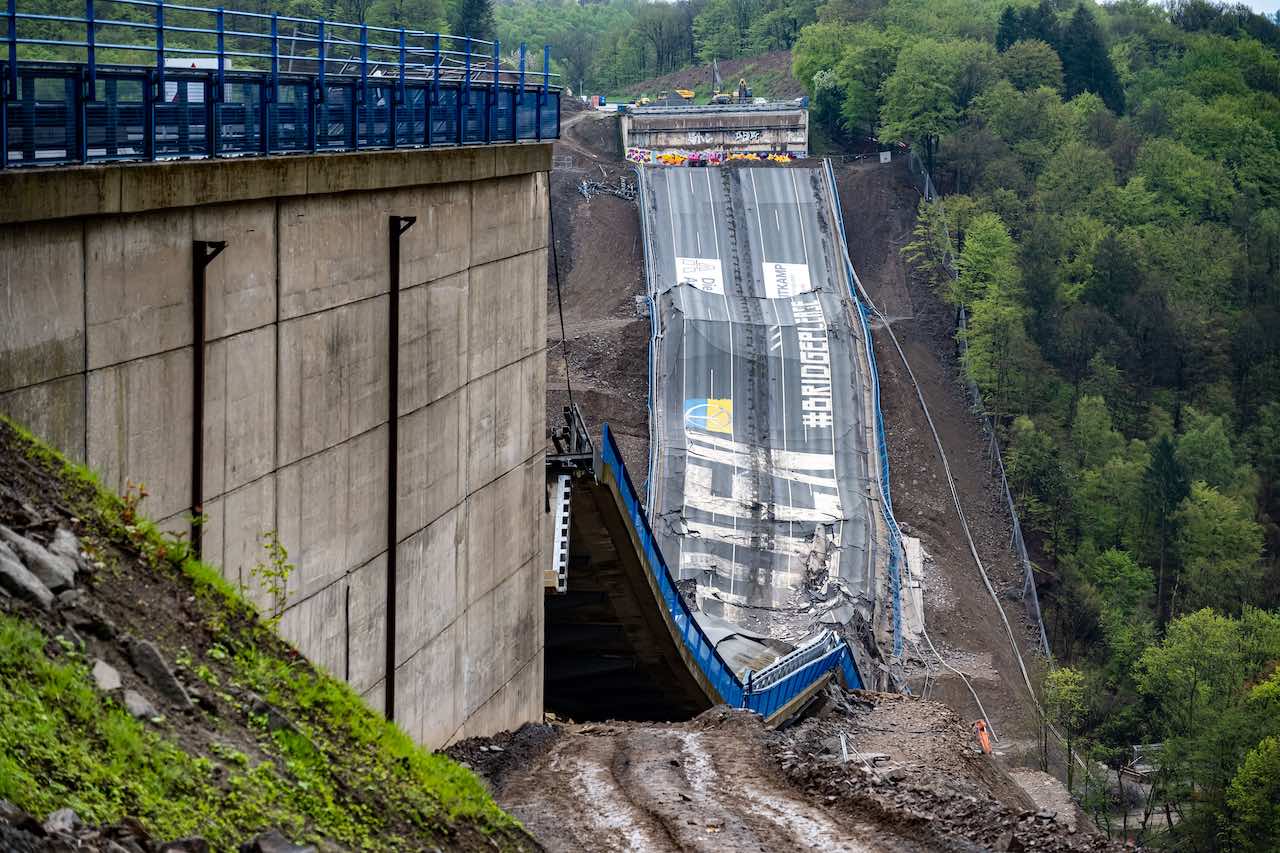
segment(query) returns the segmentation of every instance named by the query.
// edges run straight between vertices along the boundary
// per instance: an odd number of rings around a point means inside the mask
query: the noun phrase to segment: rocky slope
[[[143,486],[120,498],[102,489],[88,472],[71,465],[7,421],[0,421],[0,710],[0,849],[113,851],[537,849],[517,823],[497,808],[473,775],[443,756],[426,753],[363,705],[355,693],[302,658],[211,567],[192,559],[182,538],[162,533],[142,515]],[[288,570],[286,556],[264,552],[260,581],[267,584]]]

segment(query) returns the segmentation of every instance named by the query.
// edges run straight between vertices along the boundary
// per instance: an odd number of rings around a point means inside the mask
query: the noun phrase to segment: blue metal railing
[[[385,148],[504,143],[559,138],[560,94],[545,46],[540,70],[528,68],[525,45],[505,61],[498,42],[410,30],[169,3],[164,0],[47,0],[38,9],[76,9],[78,14],[54,14],[8,0],[2,21],[5,52],[0,62],[0,167]]]
[[[730,668],[696,620],[687,603],[676,588],[674,579],[657,545],[637,492],[624,465],[619,449],[609,427],[604,424],[600,455],[601,464],[616,484],[645,560],[672,623],[690,657],[696,663],[721,702],[755,711],[768,719],[811,688],[818,680],[836,671],[847,688],[859,689],[862,684],[850,647],[832,632],[826,631],[814,641],[756,673],[750,673],[745,684]]]
[[[901,657],[903,650],[901,599],[901,567],[905,558],[902,546],[902,534],[892,510],[889,462],[883,417],[880,405],[880,386],[872,339],[866,309],[858,293],[858,277],[846,251],[844,258],[850,296],[857,307],[864,336],[864,345],[870,373],[872,397],[875,407],[877,453],[880,465],[879,486],[882,496],[882,512],[889,532],[890,548],[888,567],[892,611],[893,653],[895,657]],[[827,176],[833,205],[832,214],[838,224],[842,246],[848,246],[834,170],[829,159],[824,159],[824,170]]]

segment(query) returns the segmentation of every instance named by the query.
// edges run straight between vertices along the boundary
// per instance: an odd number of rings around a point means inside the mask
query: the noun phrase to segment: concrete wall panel
[[[407,413],[451,393],[467,381],[469,275],[464,272],[402,291],[400,310],[400,387],[399,408],[402,413]]]
[[[82,227],[78,222],[64,223],[42,223],[25,227],[0,229],[0,392],[83,371],[85,364],[84,341],[84,283]]]
[[[371,297],[388,290],[388,193],[312,196],[281,201],[279,205],[280,275],[280,317],[286,319],[335,307]]]
[[[280,427],[278,443],[278,464],[285,464],[332,446],[385,421],[387,413],[387,298],[383,296],[280,324]]]
[[[462,621],[465,627],[465,650],[463,654],[462,692],[464,717],[469,717],[482,707],[505,682],[504,664],[505,659],[499,607],[500,597],[495,588],[469,605]]]
[[[396,720],[420,743],[443,746],[457,733],[463,722],[462,658],[465,640],[465,628],[457,621],[438,635],[421,651],[396,670]]]
[[[206,498],[234,489],[273,470],[275,466],[275,390],[276,339],[274,328],[266,327],[206,344],[205,423],[204,432],[204,487]]]
[[[396,642],[397,666],[416,654],[455,621],[466,607],[462,597],[465,592],[469,560],[467,544],[461,535],[466,529],[460,529],[461,511],[455,508],[399,545],[397,557],[397,633]]]
[[[280,469],[277,474],[277,521],[279,535],[297,569],[289,579],[289,600],[306,598],[338,581],[348,569],[346,561],[348,532],[350,521],[347,485],[349,445],[343,444]]]
[[[88,377],[88,465],[96,470],[108,487],[123,493],[127,480],[145,483],[150,493],[144,508],[151,516],[162,518],[190,507],[192,438],[191,420],[192,356],[190,347],[89,372]]]
[[[461,458],[460,437],[463,433],[462,416],[466,391],[458,391],[444,398],[401,418],[399,432],[399,459],[397,513],[397,539],[401,540],[432,522],[463,499],[464,473],[460,470]]]
[[[494,427],[498,394],[497,375],[492,373],[471,382],[466,389],[466,413],[464,417],[465,491],[470,494],[490,482],[501,473],[497,467],[494,443]]]
[[[268,558],[265,548],[265,536],[276,529],[276,477],[272,474],[238,488],[216,501],[221,504],[223,517],[221,556],[224,576],[233,583],[243,585],[249,598],[260,608],[266,609],[275,606],[252,573],[257,564],[267,562]],[[290,552],[289,561],[297,564],[296,555]]]
[[[384,553],[350,574],[348,581],[348,627],[349,659],[346,679],[357,692],[364,693],[380,682],[385,672],[386,624],[385,608],[386,596],[386,559]]]
[[[88,368],[93,369],[169,350],[192,343],[192,211],[188,209],[88,220],[85,226],[85,275],[88,346]]]
[[[346,581],[344,577],[310,597],[293,604],[284,612],[279,624],[279,633],[287,640],[303,651],[313,664],[340,678],[344,675],[347,650],[346,623]]]
[[[85,458],[85,377],[82,373],[33,385],[0,395],[0,411],[24,426],[37,436],[62,450],[69,458],[82,463]]]
[[[540,249],[532,252],[473,268],[470,274],[468,351],[470,378],[474,379],[519,360],[528,354],[545,348],[545,335],[535,332],[532,321],[542,320],[538,328],[545,328],[546,250]]]
[[[472,184],[461,182],[450,184],[396,191],[388,203],[389,212],[399,215],[415,215],[418,221],[403,235],[401,245],[401,287],[406,288],[465,271],[470,265]]]
[[[384,424],[351,440],[348,444],[349,450],[346,489],[348,500],[345,525],[346,535],[345,565],[349,567],[361,565],[386,548],[387,498],[388,430]]]
[[[209,265],[206,271],[206,340],[213,340],[273,323],[276,315],[276,202],[269,200],[202,207],[193,209],[192,239],[228,241],[228,248]]]
[[[546,174],[534,173],[500,178],[473,184],[471,266],[475,266],[545,247],[548,233],[548,203]]]
[[[496,516],[501,504],[500,490],[505,487],[510,489],[511,483],[497,480],[473,493],[467,499],[465,509],[465,540],[467,544],[467,570],[465,578],[465,607],[471,607],[493,588],[500,578],[501,564],[506,561],[501,553],[507,543],[501,540],[495,540],[495,531],[499,522]]]

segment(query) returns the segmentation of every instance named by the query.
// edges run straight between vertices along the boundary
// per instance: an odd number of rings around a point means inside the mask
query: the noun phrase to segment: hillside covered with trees
[[[813,97],[815,117],[834,137],[909,143],[928,161],[944,197],[921,205],[915,239],[905,250],[916,271],[968,317],[963,364],[1004,438],[1008,473],[1026,530],[1034,535],[1049,638],[1061,669],[1049,683],[1057,718],[1097,760],[1116,768],[1132,744],[1161,743],[1145,839],[1185,850],[1280,850],[1280,558],[1280,64],[1280,28],[1244,8],[1181,0],[1167,6],[1135,0],[1100,5],[1074,0],[829,0],[794,46],[794,72]]]

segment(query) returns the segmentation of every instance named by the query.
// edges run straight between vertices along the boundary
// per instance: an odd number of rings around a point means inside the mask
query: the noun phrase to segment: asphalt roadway
[[[639,187],[644,216],[649,293],[656,310],[651,352],[653,409],[649,491],[650,515],[667,563],[680,578],[695,580],[700,612],[752,632],[793,644],[820,622],[850,622],[855,611],[871,620],[875,593],[864,380],[856,365],[862,332],[849,301],[838,228],[831,220],[832,202],[823,170],[799,167],[641,167]]]

